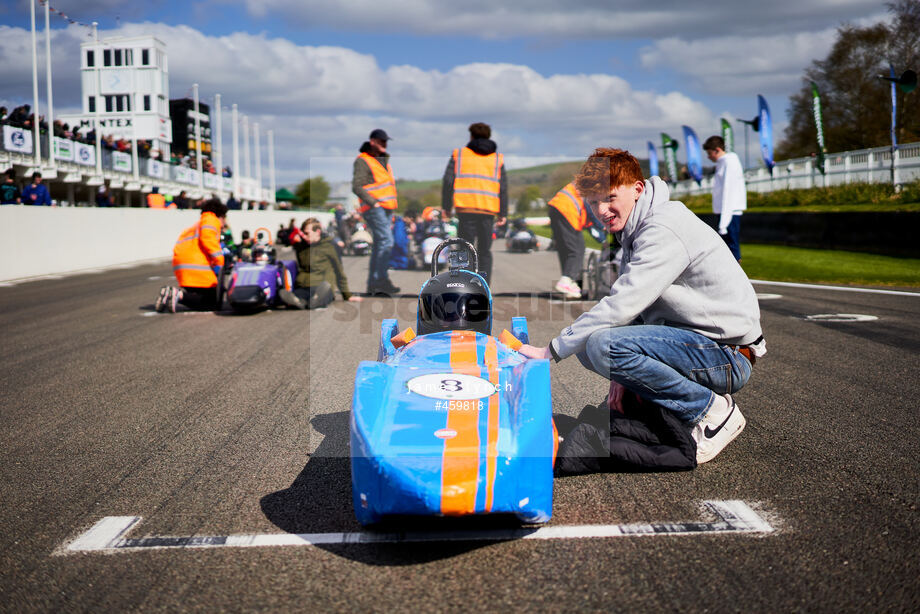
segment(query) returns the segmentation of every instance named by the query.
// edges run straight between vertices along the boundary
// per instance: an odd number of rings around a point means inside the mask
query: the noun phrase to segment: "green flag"
[[[816,164],[819,171],[825,175],[825,159],[826,149],[823,128],[823,122],[822,115],[819,92],[816,83],[811,82],[813,101],[813,110],[816,127],[818,149],[816,157]]]
[[[734,152],[734,139],[732,126],[727,119],[723,118],[721,120],[721,135],[725,144],[725,152]]]
[[[662,148],[665,158],[666,164],[668,171],[669,179],[672,183],[678,181],[676,154],[676,150],[678,146],[678,142],[665,133],[661,133],[662,144]]]

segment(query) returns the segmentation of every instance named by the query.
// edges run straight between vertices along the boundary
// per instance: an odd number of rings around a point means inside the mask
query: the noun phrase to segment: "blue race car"
[[[461,516],[487,514],[512,514],[525,523],[546,523],[552,514],[553,468],[557,439],[552,419],[549,365],[548,360],[527,360],[514,349],[528,341],[527,321],[522,317],[512,318],[512,332],[504,331],[498,338],[491,336],[492,298],[487,284],[477,272],[476,251],[462,239],[449,239],[439,246],[432,261],[432,276],[420,290],[417,319],[418,337],[411,328],[400,333],[395,318],[382,322],[378,360],[361,362],[355,379],[350,430],[353,498],[356,517],[362,525],[373,524],[391,516]],[[452,244],[462,248],[450,251],[449,270],[437,274],[438,253]]]
[[[276,261],[274,248],[269,245],[259,244],[252,249],[253,262],[238,262],[234,265],[226,293],[227,299],[234,311],[243,312],[251,312],[259,309],[275,307],[280,303],[279,294],[280,289],[292,290],[297,273],[297,263],[292,260]]]

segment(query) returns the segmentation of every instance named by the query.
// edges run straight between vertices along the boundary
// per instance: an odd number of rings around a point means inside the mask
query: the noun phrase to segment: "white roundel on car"
[[[457,400],[472,400],[484,398],[492,395],[497,391],[496,386],[484,379],[473,375],[454,373],[436,373],[417,376],[407,382],[408,389],[412,392],[429,398]]]

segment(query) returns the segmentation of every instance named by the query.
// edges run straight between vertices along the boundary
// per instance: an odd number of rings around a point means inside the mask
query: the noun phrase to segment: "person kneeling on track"
[[[221,228],[226,218],[227,207],[217,199],[212,199],[204,203],[199,221],[181,233],[175,245],[173,255],[173,270],[180,287],[164,286],[160,291],[156,304],[156,311],[175,313],[179,304],[196,311],[208,311],[218,309],[220,273],[224,263],[224,256],[220,241]]]
[[[308,218],[298,231],[295,227],[289,236],[289,240],[294,248],[298,265],[298,271],[294,289],[290,291],[283,289],[279,291],[279,296],[286,305],[299,309],[314,309],[324,307],[334,300],[333,282],[337,285],[345,300],[353,302],[361,302],[361,297],[350,294],[347,278],[331,237],[322,237],[322,224],[315,218]]]
[[[525,344],[518,350],[528,358],[562,359],[575,354],[585,367],[612,381],[607,403],[612,418],[623,411],[624,391],[629,391],[657,406],[682,425],[696,450],[690,466],[714,459],[745,427],[745,420],[732,396],[748,382],[755,360],[766,352],[756,294],[747,276],[721,238],[680,202],[671,201],[668,186],[656,176],[645,181],[636,158],[624,150],[600,148],[588,159],[574,180],[577,189],[609,232],[615,233],[623,251],[620,272],[609,295],[563,330],[548,346],[538,348]],[[597,456],[597,443],[602,444],[602,454],[622,452],[622,441],[611,434],[608,442],[566,436],[559,450],[559,458]]]

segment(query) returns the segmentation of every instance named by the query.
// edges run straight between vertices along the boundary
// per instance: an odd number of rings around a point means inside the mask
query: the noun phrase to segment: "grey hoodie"
[[[645,181],[645,188],[617,238],[623,248],[620,271],[609,295],[565,329],[550,344],[559,360],[584,350],[589,336],[598,330],[632,324],[664,325],[688,329],[721,343],[743,345],[753,344],[762,335],[758,301],[750,281],[719,235],[679,202],[669,200],[669,188],[658,176]]]

